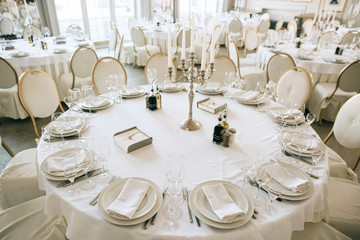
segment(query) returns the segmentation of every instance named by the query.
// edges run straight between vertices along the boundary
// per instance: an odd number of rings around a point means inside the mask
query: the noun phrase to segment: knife
[[[102,173],[102,168],[97,168],[99,169],[95,169],[88,172],[88,177],[91,177],[96,176]],[[64,180],[66,181],[63,181],[57,184],[56,188],[62,187],[66,187],[71,185],[71,182],[68,180]],[[84,174],[80,176],[75,178],[74,184],[75,183],[76,183],[86,179],[86,175]],[[107,170],[106,170],[104,171],[109,171]]]
[[[190,223],[193,223],[193,220],[191,212],[189,205],[189,197],[187,187],[184,187],[183,190],[183,198],[186,200],[187,204],[188,214]]]
[[[153,225],[155,224],[155,220],[158,212],[156,212],[151,218],[146,220],[144,223],[144,224],[143,228],[146,230],[150,224]],[[163,200],[165,197],[165,192],[163,192],[162,194]]]

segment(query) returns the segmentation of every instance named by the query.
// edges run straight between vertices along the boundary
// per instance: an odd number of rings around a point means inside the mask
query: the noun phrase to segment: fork
[[[183,196],[184,200],[186,200],[188,212],[189,219],[190,223],[193,223],[193,220],[191,212],[189,205],[189,196],[188,192],[187,187],[184,187],[183,190]]]
[[[89,203],[91,206],[95,206],[97,203],[98,199],[100,195],[103,191],[106,188],[104,187]],[[118,179],[118,176],[114,175],[113,175],[109,183],[109,185],[114,182]]]

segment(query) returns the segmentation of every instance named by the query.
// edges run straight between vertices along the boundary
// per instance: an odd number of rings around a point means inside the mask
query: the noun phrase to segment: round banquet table
[[[350,54],[350,50],[344,50],[343,56],[347,63],[336,63],[325,61],[324,58],[329,58],[336,57],[334,49],[320,49],[318,55],[312,60],[304,60],[297,57],[298,48],[295,48],[295,43],[289,44],[279,45],[279,49],[281,52],[285,52],[289,54],[293,57],[295,61],[297,66],[303,67],[308,70],[312,73],[313,80],[314,86],[319,82],[336,82],[339,74],[344,67],[354,60]],[[266,65],[270,58],[275,54],[271,48],[264,47],[263,43],[258,49],[256,56],[256,62],[258,66],[264,69],[266,68]],[[302,48],[310,50],[317,46],[313,44],[303,44]],[[359,56],[360,51],[357,55]]]
[[[242,174],[238,164],[239,153],[243,144],[256,144],[259,148],[259,159],[266,159],[275,153],[280,153],[280,146],[277,140],[278,133],[276,129],[278,124],[264,113],[256,111],[254,106],[243,105],[232,100],[221,96],[211,96],[216,102],[228,104],[228,120],[230,127],[237,130],[234,144],[227,148],[212,143],[213,128],[217,123],[217,115],[196,108],[196,101],[209,97],[199,93],[195,93],[194,118],[202,123],[202,129],[192,132],[184,131],[178,128],[178,122],[188,117],[188,98],[185,91],[174,93],[162,93],[163,109],[155,111],[146,110],[144,97],[127,99],[121,104],[115,104],[108,108],[97,112],[95,117],[91,120],[90,127],[83,133],[84,137],[105,136],[109,142],[111,150],[111,156],[105,167],[113,174],[123,178],[134,177],[139,177],[151,180],[162,189],[165,181],[164,170],[167,157],[172,153],[182,153],[185,157],[186,174],[183,183],[190,191],[200,183],[211,180],[224,180],[236,183],[242,179]],[[304,222],[314,221],[314,214],[323,212],[326,208],[328,176],[327,154],[318,164],[317,173],[320,179],[312,179],[315,189],[314,193],[310,198],[300,201],[277,201],[273,203],[278,212],[275,216],[270,216],[265,213],[262,207],[256,207],[260,212],[257,219],[252,219],[244,225],[235,229],[227,230],[211,227],[202,222],[201,227],[189,222],[185,202],[181,205],[182,213],[181,218],[177,221],[178,227],[171,232],[167,227],[167,220],[163,213],[164,203],[160,209],[155,224],[144,230],[142,224],[131,226],[120,226],[109,223],[104,219],[96,206],[90,206],[89,202],[100,190],[82,191],[80,194],[72,196],[67,192],[69,188],[56,188],[57,182],[47,180],[39,171],[40,188],[46,190],[45,213],[49,215],[63,215],[68,222],[67,237],[73,239],[209,239],[290,239],[292,231],[304,229]],[[127,129],[135,126],[153,138],[152,144],[126,154],[113,140],[114,133]],[[38,149],[37,161],[39,166],[51,154],[59,149],[51,150],[46,147],[47,143],[41,140]],[[269,197],[264,191],[258,192],[269,201]]]

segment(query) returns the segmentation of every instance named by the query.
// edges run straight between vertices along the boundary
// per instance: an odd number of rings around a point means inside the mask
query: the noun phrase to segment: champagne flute
[[[265,89],[265,82],[257,82],[255,89],[255,91],[259,93],[260,98],[258,98],[258,102],[256,110],[259,111],[261,110],[260,107],[263,97],[264,99]]]
[[[105,172],[105,162],[109,160],[110,154],[110,147],[106,138],[106,137],[101,136],[103,137],[98,137],[93,139],[91,145],[91,149],[93,150],[96,155],[96,160],[101,162],[102,164],[102,174],[100,174],[97,178],[97,182],[101,184],[105,184],[109,182],[111,178],[111,174],[107,172]]]

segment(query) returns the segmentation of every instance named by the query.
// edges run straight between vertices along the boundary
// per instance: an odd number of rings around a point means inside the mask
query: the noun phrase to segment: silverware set
[[[189,206],[189,192],[186,186],[185,188],[184,186],[183,191],[183,197],[185,201],[186,199],[188,214],[190,223],[193,223],[193,220],[191,210]],[[197,216],[194,215],[195,217],[196,222],[198,227],[202,227],[201,226],[200,220],[197,217]]]
[[[102,173],[102,169],[100,168],[92,170],[87,173],[88,177],[89,178],[95,176],[96,176]],[[57,188],[70,186],[71,184],[71,182],[67,180],[61,182],[56,185]],[[84,174],[75,178],[74,184],[81,181],[86,180],[86,175]]]
[[[105,188],[101,190],[89,203],[91,206],[95,206],[97,204],[98,200],[98,199],[100,195],[103,191]],[[109,183],[109,185],[114,182],[119,178],[117,177],[119,176],[113,175]]]

